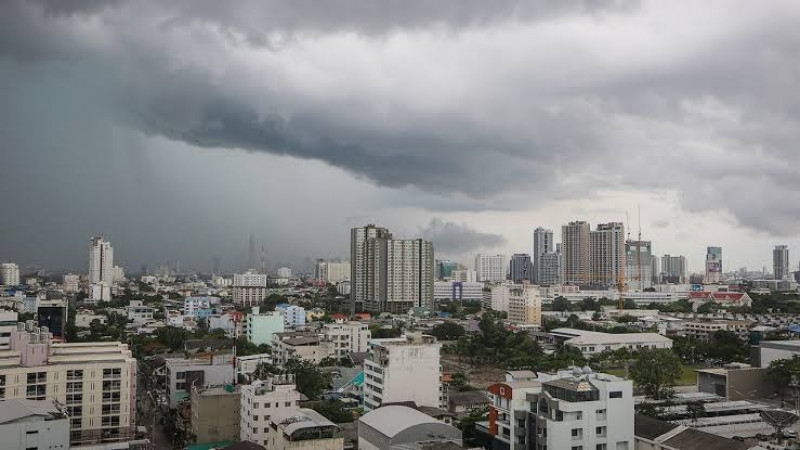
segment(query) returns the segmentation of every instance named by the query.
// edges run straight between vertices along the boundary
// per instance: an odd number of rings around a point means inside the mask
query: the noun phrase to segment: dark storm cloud
[[[481,249],[494,249],[498,248],[506,243],[505,237],[497,234],[481,232],[472,228],[465,223],[458,223],[446,221],[438,218],[434,218],[424,227],[420,229],[420,236],[425,239],[433,242],[435,251],[440,255],[463,255]]]

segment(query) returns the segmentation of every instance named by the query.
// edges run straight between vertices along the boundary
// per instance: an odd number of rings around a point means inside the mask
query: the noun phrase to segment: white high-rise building
[[[540,270],[540,258],[542,255],[554,253],[555,247],[552,230],[547,230],[541,227],[537,227],[533,233],[533,251],[532,256],[533,274],[532,281],[536,284],[541,283],[539,274]]]
[[[776,245],[773,251],[773,267],[774,279],[779,280],[787,279],[789,276],[789,250],[787,245]]]
[[[285,267],[281,267],[277,269],[277,274],[278,278],[291,278],[292,276],[292,272],[291,268]]]
[[[80,287],[80,275],[68,273],[63,276],[63,289],[65,293],[77,293]]]
[[[590,284],[590,227],[588,223],[584,221],[574,221],[562,226],[562,271],[563,273],[562,282],[574,284]]]
[[[327,283],[336,284],[350,279],[351,273],[351,265],[349,261],[333,261],[317,260],[315,267],[315,279],[326,281]]]
[[[296,389],[293,374],[285,374],[271,377],[263,381],[256,381],[250,385],[244,385],[240,387],[241,400],[240,405],[240,440],[245,441],[250,441],[267,447],[270,436],[270,427],[272,423],[278,423],[294,415],[299,409],[300,394]]]
[[[234,274],[233,291],[233,300],[235,304],[247,306],[257,306],[267,297],[267,275],[253,270],[248,270],[244,274]]]
[[[509,285],[508,319],[511,323],[520,324],[532,324],[541,325],[541,318],[542,304],[538,286],[526,282],[522,284]]]
[[[444,398],[441,379],[440,364],[440,356],[441,344],[432,336],[417,334],[411,334],[404,337],[384,339],[374,339],[369,342],[367,356],[364,362],[364,406],[366,411],[370,411],[384,404],[411,401],[417,405],[439,408],[443,406]]]
[[[89,280],[92,284],[105,282],[110,284],[114,282],[114,261],[113,248],[110,242],[104,240],[103,235],[92,237],[90,244],[89,267]]]
[[[500,282],[505,281],[509,270],[509,259],[504,255],[490,255],[478,254],[475,258],[475,264],[476,278],[478,282]]]
[[[17,264],[10,262],[0,264],[0,284],[7,286],[16,286],[20,284],[19,269]]]
[[[616,287],[621,279],[624,283],[626,262],[625,247],[625,236],[624,225],[618,221],[597,225],[595,230],[590,232],[590,271],[592,284],[597,284]]]

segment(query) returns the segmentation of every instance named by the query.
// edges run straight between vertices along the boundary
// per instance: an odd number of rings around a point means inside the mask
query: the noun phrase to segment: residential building
[[[704,282],[707,283],[712,284],[721,282],[721,275],[723,267],[722,256],[722,247],[707,247],[707,250],[705,266],[705,275]]]
[[[86,329],[90,328],[92,322],[96,321],[100,324],[105,325],[108,321],[107,316],[103,314],[96,314],[94,311],[86,309],[81,309],[76,311],[74,323],[76,328],[82,328]]]
[[[293,374],[271,376],[266,380],[258,380],[249,385],[240,385],[240,439],[244,441],[250,441],[269,448],[270,428],[273,423],[279,423],[292,416],[298,411],[301,394],[297,391]]]
[[[446,299],[460,302],[467,301],[482,301],[483,295],[484,283],[480,282],[443,281],[434,282],[434,299],[438,300],[442,300]]]
[[[653,266],[652,245],[651,241],[631,240],[625,241],[625,282],[629,290],[635,290],[642,291],[653,286]]]
[[[89,270],[88,278],[90,283],[94,284],[101,283],[105,283],[110,284],[114,282],[114,263],[113,248],[110,242],[106,241],[102,235],[92,237],[90,241]]]
[[[113,282],[122,282],[126,280],[125,275],[124,268],[123,268],[119,266],[113,266],[112,271],[112,278]]]
[[[685,256],[672,256],[668,254],[661,257],[661,282],[677,284],[683,284],[687,282],[687,265]]]
[[[65,409],[53,400],[40,400],[8,399],[0,402],[0,435],[2,439],[2,447],[8,449],[39,449],[68,450],[70,446],[70,420],[66,413]]]
[[[225,332],[226,336],[233,338],[239,337],[242,333],[243,312],[234,311],[227,313],[208,317],[208,325],[210,330],[221,330]]]
[[[511,292],[512,283],[508,282],[504,282],[490,286],[491,297],[490,308],[496,311],[503,311],[508,312]]]
[[[292,272],[291,268],[285,267],[281,267],[277,269],[277,277],[279,278],[283,278],[287,279],[292,277]]]
[[[200,296],[193,296],[184,298],[183,315],[186,316],[193,317],[196,319],[206,319],[213,314],[212,305],[214,303],[219,303],[220,299],[216,297]]]
[[[148,322],[154,320],[155,307],[145,306],[141,300],[131,300],[128,307],[126,307],[127,318],[135,324],[140,325]]]
[[[271,353],[260,353],[256,354],[236,357],[236,371],[237,379],[241,376],[247,376],[251,374],[255,371],[259,364],[264,364],[273,365],[273,359]]]
[[[8,262],[0,264],[0,284],[7,286],[18,286],[20,283],[19,269],[17,264],[12,262]]]
[[[364,362],[364,408],[368,411],[378,408],[383,404],[412,401],[418,406],[442,407],[445,403],[443,393],[440,368],[440,352],[441,346],[434,337],[420,334],[411,334],[397,338],[369,340],[367,356]]]
[[[113,299],[112,294],[111,288],[111,284],[107,282],[91,283],[89,297],[83,301],[86,303],[93,304],[100,302],[108,302]]]
[[[395,450],[418,449],[439,449],[462,448],[462,434],[460,430],[413,408],[400,405],[389,405],[370,411],[358,419],[358,449],[363,450]],[[450,446],[443,446],[449,442]]]
[[[247,315],[245,322],[245,332],[248,340],[254,344],[258,345],[265,344],[271,344],[273,333],[283,332],[285,328],[285,321],[282,315],[276,311],[261,313],[259,307],[252,307],[252,313]]]
[[[414,239],[402,240],[392,239],[384,241],[386,245],[386,264],[385,277],[386,281],[385,300],[377,298],[379,307],[373,312],[389,312],[395,314],[407,312],[410,308],[415,307],[425,308],[429,310],[433,310],[433,302],[434,250],[431,242],[420,239]]]
[[[351,272],[351,265],[349,261],[333,261],[317,260],[315,267],[315,279],[327,281],[327,283],[336,284],[343,281],[350,280]]]
[[[451,271],[450,280],[458,282],[467,282],[472,283],[476,282],[477,276],[476,271],[468,269],[459,269]]]
[[[562,279],[564,283],[579,284],[590,284],[590,228],[588,223],[584,221],[574,221],[562,226],[562,266],[563,275]]]
[[[271,345],[273,360],[273,364],[282,367],[291,359],[303,360],[318,364],[327,357],[335,357],[334,347],[333,343],[326,341],[322,335],[314,332],[298,332],[290,331],[288,332],[273,333]]]
[[[607,286],[617,286],[620,282],[624,283],[626,262],[625,255],[625,234],[624,225],[619,222],[611,222],[597,225],[595,230],[590,232],[590,270],[591,284],[597,284]]]
[[[191,395],[191,432],[194,439],[194,444],[205,444],[229,441],[238,441],[240,437],[240,394],[234,385],[230,384],[222,386],[192,386]]]
[[[509,261],[505,255],[492,255],[478,254],[475,258],[476,281],[481,282],[501,282],[506,280],[509,269]]]
[[[535,375],[528,371],[508,372],[505,382],[497,383],[488,388],[491,403],[487,433],[494,438],[493,448],[507,448],[531,450],[545,449],[634,450],[634,433],[633,420],[634,410],[632,382],[612,375],[593,372],[588,368]]]
[[[18,317],[18,311],[0,310],[0,351],[9,350],[10,347],[11,333],[17,329]]]
[[[561,283],[561,266],[562,255],[559,253],[545,253],[538,256],[537,261],[537,267],[535,271],[538,280],[537,284],[542,285],[555,285]]]
[[[270,437],[268,448],[276,450],[342,450],[344,446],[343,432],[341,428],[314,410],[306,408],[299,408],[293,415],[280,422],[272,421]]]
[[[70,273],[63,276],[63,281],[62,288],[64,292],[69,294],[73,294],[78,292],[80,288],[80,275]]]
[[[56,341],[64,341],[67,323],[68,323],[68,302],[64,299],[51,299],[47,300],[39,300],[37,306],[37,325],[40,327],[46,327]]]
[[[737,335],[740,339],[745,340],[749,338],[749,330],[754,324],[754,322],[739,320],[718,320],[714,321],[686,321],[684,324],[684,333],[689,337],[704,341],[708,341],[712,333],[719,331],[728,331]]]
[[[532,274],[531,281],[535,284],[541,283],[540,278],[540,258],[544,255],[549,254],[553,254],[555,250],[555,244],[553,240],[553,234],[552,230],[547,230],[541,227],[537,227],[533,233]]]
[[[776,245],[773,251],[773,271],[774,279],[779,280],[787,279],[789,276],[789,250],[787,245]]]
[[[508,319],[511,323],[518,324],[530,324],[541,325],[541,318],[542,304],[538,286],[529,284],[526,282],[522,284],[514,284],[509,287]]]
[[[11,334],[10,351],[0,353],[0,396],[5,399],[51,400],[66,406],[70,421],[70,437],[72,446],[127,440],[132,436],[135,428],[136,362],[126,344],[118,342],[53,343],[52,334],[45,328],[36,327],[33,321],[19,323]]]
[[[189,399],[192,388],[196,386],[222,386],[234,383],[234,374],[233,355],[228,353],[213,354],[206,358],[187,359],[183,358],[165,358],[165,370],[166,392],[170,409],[176,409],[180,401]]]
[[[381,250],[381,246],[373,244],[375,240],[391,239],[392,236],[388,229],[371,225],[351,229],[351,274],[350,278],[351,290],[351,302],[366,308],[368,304],[372,310],[377,309],[378,305],[376,298],[386,294],[380,290],[385,287],[385,281],[379,267],[374,264],[386,255],[374,254]]]
[[[297,305],[281,304],[282,305],[277,305],[275,310],[283,316],[285,327],[290,328],[300,326],[304,326],[306,322],[306,314],[305,309]]]
[[[257,306],[268,296],[267,287],[267,275],[258,272],[253,270],[248,270],[244,274],[234,274],[233,291],[233,300],[235,304],[247,306]]]
[[[368,324],[355,321],[341,323],[331,323],[323,325],[322,332],[325,340],[331,343],[332,352],[331,356],[339,359],[347,357],[351,353],[361,353],[366,352],[368,348],[367,344],[371,337],[371,333],[369,329]]]
[[[614,334],[567,328],[556,328],[549,333],[554,339],[558,343],[576,348],[586,356],[597,354],[609,350],[613,351],[623,348],[634,350],[648,348],[655,349],[672,347],[672,340],[656,333],[636,333]]]
[[[525,281],[530,281],[532,278],[533,271],[530,254],[515,254],[511,256],[510,265],[510,278],[512,282],[516,284]]]

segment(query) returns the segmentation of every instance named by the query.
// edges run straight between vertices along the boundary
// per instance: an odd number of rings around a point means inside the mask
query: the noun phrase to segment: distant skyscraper
[[[220,274],[221,259],[220,257],[216,255],[212,257],[212,273],[215,274]]]
[[[372,254],[375,252],[381,250],[381,246],[374,244],[373,240],[380,240],[391,239],[391,234],[388,229],[370,225],[351,229],[351,274],[350,278],[351,286],[351,303],[360,305],[364,308],[376,308],[377,304],[366,305],[370,299],[375,298],[381,295],[377,290],[381,287],[381,281],[385,281],[376,270],[375,261],[385,258],[385,254],[381,255]]]
[[[652,286],[653,272],[652,243],[649,241],[639,241],[629,240],[625,242],[626,268],[626,284],[630,289],[641,290]]]
[[[504,255],[490,255],[478,254],[475,258],[475,266],[477,281],[480,282],[499,282],[505,280],[508,270],[508,258]]]
[[[618,285],[620,281],[625,279],[625,236],[624,225],[618,221],[597,225],[595,230],[590,232],[590,270],[592,283],[610,286]]]
[[[451,278],[453,270],[459,270],[460,264],[455,261],[449,260],[436,260],[435,265],[436,263],[435,271],[438,276],[437,279]]]
[[[515,254],[511,256],[510,265],[510,277],[513,283],[521,283],[524,281],[530,281],[532,277],[532,268],[530,255],[526,254]]]
[[[672,256],[668,254],[661,257],[661,282],[682,284],[687,282],[687,267],[686,258],[683,256]]]
[[[719,283],[721,280],[721,275],[723,266],[722,255],[722,247],[707,247],[707,251],[705,267],[705,274],[704,283]]]
[[[545,253],[539,256],[539,265],[537,271],[537,284],[542,285],[554,285],[559,284],[561,279],[560,275],[561,271],[560,269],[561,257],[560,253]]]
[[[773,269],[774,277],[777,281],[789,278],[789,250],[787,245],[776,245],[773,251]]]
[[[10,262],[0,264],[0,284],[7,286],[16,286],[20,284],[19,268],[17,264]]]
[[[114,282],[114,263],[113,248],[110,242],[104,240],[103,235],[93,237],[90,242],[89,275],[89,280],[91,284],[104,282],[109,284]]]
[[[574,221],[562,226],[562,242],[563,282],[577,284],[589,284],[590,280],[589,272],[590,268],[590,227],[588,223],[584,221]]]
[[[539,260],[542,255],[554,252],[553,231],[538,227],[533,231],[533,245],[532,264],[533,268],[532,279],[533,283],[539,283],[539,268],[540,264]]]

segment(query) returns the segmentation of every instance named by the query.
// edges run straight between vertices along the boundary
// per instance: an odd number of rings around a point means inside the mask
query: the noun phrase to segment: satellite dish
[[[782,429],[792,426],[800,419],[797,415],[791,412],[780,410],[764,410],[759,413],[762,419],[768,424],[776,429],[776,437],[779,442],[782,435]]]

